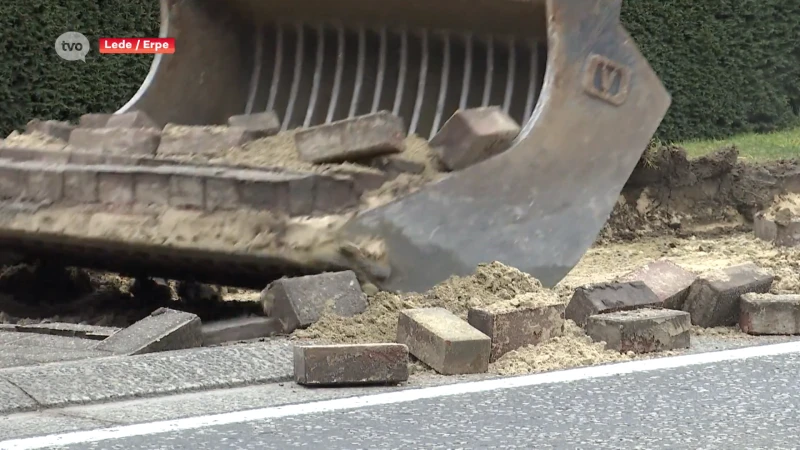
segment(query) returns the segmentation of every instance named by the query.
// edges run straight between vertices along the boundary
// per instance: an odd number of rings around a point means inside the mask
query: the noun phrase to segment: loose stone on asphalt
[[[344,317],[349,317],[364,312],[367,307],[367,300],[353,271],[342,271],[325,273],[300,277],[279,279],[270,284],[261,294],[261,303],[267,316],[274,317],[281,321],[284,332],[289,333],[298,328],[304,328],[318,321],[324,313],[329,312]]]
[[[381,343],[377,344],[345,344],[323,345],[294,345],[294,375],[296,383],[304,385],[353,385],[376,384],[396,384],[407,380],[409,376],[408,367],[408,349],[405,345],[393,343]]]
[[[470,309],[468,313],[468,323],[491,338],[491,347],[490,362],[493,362],[510,351],[529,345],[535,345],[551,338],[563,335],[564,327],[564,311],[565,307],[562,303],[535,307],[519,307],[497,308],[492,305],[485,307]]]
[[[203,346],[215,345],[227,342],[239,341],[255,339],[278,335],[282,330],[282,325],[278,319],[266,317],[255,317],[247,317],[221,320],[202,324]]]
[[[231,116],[228,120],[229,127],[236,127],[245,129],[253,133],[256,139],[276,135],[280,130],[280,120],[277,114],[273,111],[267,111],[259,113],[249,114]]]
[[[749,293],[741,296],[740,303],[739,326],[743,332],[753,335],[800,335],[800,294],[761,294]]]
[[[591,315],[602,313],[639,308],[649,306],[658,306],[661,302],[658,296],[645,284],[641,281],[617,283],[600,283],[577,288],[565,309],[565,318],[573,321],[580,326],[584,326]]]
[[[158,130],[143,128],[77,128],[70,135],[69,144],[77,148],[94,152],[102,152],[122,154],[155,155],[161,140],[161,136]]]
[[[690,347],[690,337],[691,321],[688,313],[669,309],[654,309],[645,308],[635,310],[615,312],[590,316],[586,326],[586,332],[595,342],[606,341],[606,348],[624,352],[645,353]]]
[[[305,161],[318,164],[325,163],[339,163],[367,158],[399,153],[404,149],[405,127],[403,119],[386,111],[378,112],[300,130],[295,135],[295,142],[300,158]]]
[[[459,170],[475,164],[500,153],[507,149],[520,132],[520,125],[496,106],[457,110],[445,123],[440,130],[430,141],[431,148],[435,151],[443,165],[450,170]]]
[[[710,271],[700,275],[698,279],[692,284],[683,309],[690,313],[693,324],[703,327],[734,326],[739,320],[739,300],[742,295],[748,293],[768,293],[775,278],[772,274],[752,263],[748,262],[723,269]]]
[[[163,308],[159,308],[150,315],[113,335],[99,343],[96,348],[98,350],[109,351],[116,354],[135,355],[154,352],[183,349],[202,346],[203,340],[200,318],[194,314]]]
[[[444,308],[419,308],[400,311],[397,330],[397,342],[408,346],[409,352],[417,358],[441,374],[449,375],[483,373],[487,372],[491,350],[491,338],[473,327]]]
[[[626,282],[641,281],[653,291],[661,302],[663,307],[673,309],[681,309],[688,294],[690,286],[698,278],[696,274],[668,260],[659,260],[647,264],[621,277],[619,281]]]

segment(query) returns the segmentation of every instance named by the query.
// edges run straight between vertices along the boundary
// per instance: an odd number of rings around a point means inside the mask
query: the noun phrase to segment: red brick
[[[100,202],[121,205],[126,205],[131,204],[135,201],[134,188],[134,172],[118,168],[116,169],[107,169],[98,172],[98,197]]]
[[[446,168],[450,170],[459,170],[475,164],[504,151],[509,147],[520,131],[519,125],[499,108],[495,106],[458,110],[443,126],[441,130],[431,139],[430,145]]]
[[[573,321],[580,326],[584,326],[590,315],[610,312],[633,309],[649,306],[658,306],[661,302],[657,295],[646,285],[640,281],[619,283],[603,283],[580,287],[576,289],[565,310],[565,318]]]
[[[351,385],[396,384],[408,380],[408,349],[405,345],[390,343],[375,344],[298,345],[294,346],[294,376],[297,383],[303,385]]]
[[[231,116],[228,121],[229,127],[242,128],[252,133],[257,138],[261,138],[271,136],[277,134],[280,130],[281,123],[277,114],[272,111],[241,115]]]
[[[606,348],[624,352],[643,353],[688,348],[690,344],[690,335],[691,323],[690,316],[687,312],[665,309],[639,309],[628,311],[621,311],[590,316],[586,328],[586,332],[595,342],[606,342]]]
[[[161,142],[156,153],[163,155],[178,154],[219,154],[231,148],[240,146],[255,139],[255,135],[251,132],[242,128],[181,126],[169,124],[164,127]]]
[[[30,133],[37,132],[65,142],[69,141],[70,134],[76,128],[68,122],[50,120],[44,121],[37,119],[33,119],[26,124],[26,133]]]
[[[441,374],[449,375],[483,373],[487,372],[491,350],[491,338],[473,327],[444,308],[420,308],[400,311],[397,333],[397,342],[408,346],[409,352],[421,361]]]
[[[693,324],[703,327],[732,326],[739,322],[740,297],[744,294],[751,293],[768,293],[775,277],[765,270],[752,263],[745,263],[719,270],[710,271],[700,275],[691,287],[685,303],[684,310],[690,313]]]
[[[800,335],[800,295],[794,294],[757,294],[749,293],[741,296],[740,302],[739,325],[743,332],[754,335]]]
[[[376,113],[339,121],[298,131],[295,135],[295,142],[299,155],[302,160],[314,163],[338,163],[357,160],[401,152],[404,148],[405,126],[402,119],[386,111]]]
[[[662,303],[662,307],[673,309],[682,309],[691,284],[697,279],[697,275],[668,260],[660,260],[649,263],[627,274],[619,280],[623,282],[641,281],[653,291]]]
[[[563,335],[564,327],[564,313],[565,305],[558,303],[535,306],[512,306],[508,301],[503,303],[480,308],[471,308],[468,313],[468,323],[491,338],[492,344],[491,349],[490,362],[494,362],[504,354],[528,345],[535,345],[554,337]]]
[[[95,152],[102,152],[126,154],[154,155],[161,139],[159,131],[151,129],[113,128],[78,128],[71,133],[69,144],[77,148]]]
[[[324,313],[329,312],[344,317],[349,317],[365,312],[367,305],[367,300],[354,273],[350,270],[341,272],[332,272],[293,278],[285,278],[274,281],[262,292],[261,301],[267,315],[279,319],[282,323],[284,331],[288,333],[298,328],[304,328],[316,322]]]

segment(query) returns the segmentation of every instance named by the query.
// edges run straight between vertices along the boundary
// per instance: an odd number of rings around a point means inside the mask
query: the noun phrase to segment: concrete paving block
[[[10,343],[8,345],[41,349],[54,349],[77,350],[95,350],[100,341],[77,337],[32,333],[26,333],[25,337]]]
[[[26,182],[24,190],[21,194],[21,198],[36,201],[43,201],[58,202],[64,197],[64,168],[53,165],[42,165],[41,163],[31,162],[32,166],[24,170]]]
[[[266,112],[231,116],[228,120],[228,125],[231,127],[243,128],[253,133],[257,139],[270,136],[276,135],[280,130],[281,123],[277,113],[273,111],[264,111]]]
[[[398,322],[397,342],[407,346],[411,354],[441,374],[449,375],[483,373],[487,372],[491,350],[491,338],[444,308],[421,308],[401,311]]]
[[[743,294],[752,293],[768,293],[775,278],[772,274],[751,262],[722,269],[711,271],[701,274],[691,287],[683,309],[691,314],[692,324],[704,327],[732,326],[738,323],[739,319],[740,298]]]
[[[60,140],[65,142],[69,142],[70,135],[75,128],[76,127],[68,122],[61,121],[33,119],[26,124],[26,133],[31,134],[29,133],[37,132]]]
[[[378,384],[396,384],[408,380],[408,349],[406,345],[391,343],[368,344],[300,345],[294,346],[294,378],[297,383],[303,385],[355,385]]]
[[[187,126],[168,124],[163,129],[161,141],[157,151],[159,155],[182,154],[218,154],[231,148],[240,146],[255,139],[255,134],[243,128],[217,127]]]
[[[590,315],[617,311],[634,309],[649,306],[658,306],[661,302],[657,295],[645,284],[641,280],[631,282],[609,283],[602,283],[580,287],[576,289],[565,309],[565,318],[573,321],[580,326],[584,327]]]
[[[386,173],[390,178],[394,178],[398,175],[403,173],[416,174],[421,174],[425,169],[425,164],[396,155],[391,155],[375,158],[371,162],[371,166]]]
[[[0,369],[39,365],[44,364],[93,359],[113,356],[110,352],[87,349],[44,348],[26,346],[4,345],[0,347]]]
[[[91,168],[69,168],[64,173],[64,198],[75,202],[84,203],[94,203],[99,201],[99,181],[97,171]]]
[[[108,118],[105,127],[110,128],[146,128],[160,130],[160,128],[147,114],[142,111],[134,111],[126,113],[115,114]]]
[[[335,174],[348,177],[352,179],[356,188],[362,192],[379,188],[391,178],[386,173],[378,169],[367,167],[360,167],[352,166],[340,166],[332,170]]]
[[[99,113],[91,113],[82,115],[79,120],[79,127],[84,128],[104,128],[113,114]]]
[[[696,274],[668,260],[658,260],[647,264],[621,277],[619,281],[624,282],[641,281],[655,293],[665,308],[681,310],[691,285],[698,278]]]
[[[185,174],[175,174],[169,177],[170,184],[169,195],[169,202],[171,206],[182,208],[190,207],[191,208],[203,208],[205,205],[205,178],[200,176],[187,173]]]
[[[506,150],[520,132],[520,126],[509,116],[496,106],[458,110],[445,122],[440,131],[430,140],[430,145],[444,166],[450,170],[459,170],[475,164]]]
[[[243,345],[188,349],[162,353],[155,353],[133,356],[114,356],[106,358],[0,370],[0,380],[8,380],[29,394],[38,404],[37,408],[47,408],[176,394],[180,393],[288,381],[292,379],[292,347],[284,339]]]
[[[404,148],[405,128],[403,119],[387,111],[382,111],[339,121],[298,131],[295,135],[295,142],[300,158],[305,161],[318,164],[327,163],[339,163],[358,160],[401,152]]]
[[[800,294],[759,294],[749,293],[741,296],[740,302],[739,325],[743,332],[753,335],[800,335]]]
[[[112,335],[121,330],[122,328],[58,322],[44,323],[21,325],[19,324],[15,325],[15,329],[20,332],[73,337],[95,340],[101,340]]]
[[[0,414],[8,414],[21,411],[31,410],[37,407],[36,401],[28,395],[25,392],[8,381],[0,378]]]
[[[690,337],[691,321],[688,312],[665,309],[645,309],[615,312],[590,316],[586,326],[586,332],[596,342],[605,341],[607,348],[623,352],[643,353],[686,348],[690,347]]]
[[[182,349],[202,346],[201,320],[196,315],[160,307],[149,316],[118,332],[99,343],[96,349],[120,354],[131,355]]]
[[[160,131],[154,129],[116,128],[79,128],[71,132],[69,144],[80,149],[93,152],[103,152],[123,154],[155,155],[161,139]]]
[[[205,198],[206,202],[205,209],[210,211],[236,209],[239,204],[238,181],[233,178],[208,178],[206,181],[206,191]]]
[[[354,180],[341,177],[321,176],[315,179],[313,202],[313,210],[320,213],[324,213],[333,214],[345,211],[358,205],[360,201],[361,194],[355,185]]]
[[[316,322],[324,314],[328,312],[343,317],[349,317],[365,312],[367,305],[367,300],[353,271],[342,271],[292,278],[285,278],[274,281],[262,292],[261,301],[266,314],[281,321],[284,332],[290,333],[296,329],[306,327]]]
[[[528,345],[535,345],[554,337],[563,335],[564,327],[564,313],[565,305],[558,303],[548,305],[512,307],[502,304],[470,309],[468,313],[468,323],[492,339],[490,362],[494,362],[504,354]]]
[[[754,215],[754,233],[756,238],[770,242],[777,246],[782,246],[791,247],[800,246],[800,217],[770,218],[762,211]]]
[[[131,205],[135,200],[135,175],[132,171],[118,170],[105,170],[97,172],[97,184],[98,200],[103,203],[118,205]]]
[[[245,317],[221,320],[202,324],[203,344],[205,346],[217,345],[223,343],[255,339],[274,336],[282,332],[282,325],[279,320],[267,317]]]
[[[169,205],[170,199],[170,194],[171,178],[165,174],[147,173],[137,173],[133,175],[134,179],[134,195],[136,203],[147,205],[159,205],[164,206]]]

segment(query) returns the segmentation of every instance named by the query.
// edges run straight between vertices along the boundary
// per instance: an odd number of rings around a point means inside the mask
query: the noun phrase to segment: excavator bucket
[[[279,114],[282,130],[312,126],[387,109],[403,118],[410,134],[431,138],[456,110],[482,106],[499,106],[523,127],[510,149],[390,203],[358,214],[343,228],[343,237],[354,242],[365,235],[378,237],[386,244],[386,269],[372,281],[387,290],[422,291],[451,276],[470,274],[478,264],[497,260],[531,274],[548,286],[555,285],[572,269],[595,240],[627,180],[671,104],[668,93],[619,21],[621,0],[336,0],[233,0],[222,2],[191,0],[162,0],[162,37],[176,37],[176,53],[156,56],[142,88],[119,112],[142,110],[159,123],[221,124],[231,115],[272,110]]]

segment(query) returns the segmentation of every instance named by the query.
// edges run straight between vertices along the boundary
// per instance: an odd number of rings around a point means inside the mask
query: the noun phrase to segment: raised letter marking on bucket
[[[594,54],[588,58],[583,80],[584,89],[589,94],[616,106],[622,105],[626,100],[628,95],[631,76],[631,72],[629,68],[600,55]]]

